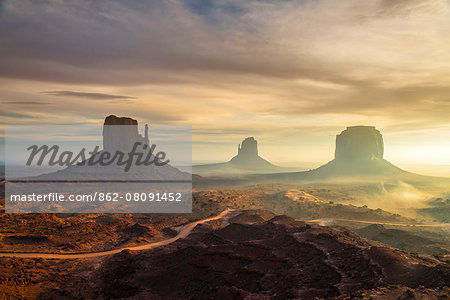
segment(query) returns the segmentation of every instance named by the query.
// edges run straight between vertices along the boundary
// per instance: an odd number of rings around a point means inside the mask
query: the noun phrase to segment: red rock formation
[[[81,289],[76,289],[79,298],[89,298],[88,291],[95,290],[106,298],[155,299],[326,299],[352,294],[359,291],[399,284],[412,288],[422,285],[430,289],[442,287],[450,284],[450,265],[435,258],[425,258],[386,247],[374,246],[369,242],[351,233],[317,225],[310,225],[285,216],[280,216],[269,219],[270,213],[259,213],[260,218],[252,224],[250,216],[243,216],[240,220],[246,220],[244,224],[232,222],[225,227],[214,230],[199,226],[194,233],[167,246],[152,250],[139,252],[124,251],[106,259],[99,268],[85,277]],[[254,215],[256,211],[251,211],[249,215]],[[89,289],[83,286],[89,284]]]
[[[250,157],[259,155],[258,154],[257,141],[253,138],[255,137],[249,137],[245,139],[244,139],[242,143],[242,144],[238,145],[238,155]]]
[[[252,137],[248,137],[243,140],[242,144],[238,145],[238,154],[230,160],[230,163],[234,165],[239,168],[255,170],[273,169],[278,168],[272,164],[258,155],[258,150],[257,141]]]
[[[131,118],[125,117],[118,117],[114,115],[111,115],[105,118],[103,130],[103,147],[105,150],[112,151],[120,150],[121,151],[126,152],[130,151],[135,142],[140,142],[143,144],[148,142],[148,126],[146,126],[146,133],[144,138],[139,134],[138,129],[138,121]]]
[[[378,159],[383,159],[384,147],[383,138],[379,131],[373,126],[351,126],[336,136],[336,140],[335,159],[340,160]]]

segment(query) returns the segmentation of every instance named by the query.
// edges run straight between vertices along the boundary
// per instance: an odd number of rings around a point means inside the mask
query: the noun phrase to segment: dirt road
[[[395,223],[385,222],[371,221],[355,220],[351,219],[329,218],[323,218],[325,219],[305,220],[300,220],[302,221],[310,223],[324,223],[336,221],[352,222],[370,224],[377,224],[394,226],[413,227],[450,227],[450,223],[430,224],[415,224]]]
[[[86,253],[74,254],[62,254],[40,253],[0,253],[0,257],[9,257],[32,258],[59,259],[81,259],[92,258],[116,254],[124,250],[130,250],[135,251],[151,249],[170,244],[174,242],[179,239],[187,237],[197,225],[208,222],[214,220],[225,218],[230,212],[237,211],[233,209],[222,211],[219,215],[197,221],[184,225],[176,236],[172,238],[161,241],[138,246],[126,247],[121,248],[107,251],[99,252]]]

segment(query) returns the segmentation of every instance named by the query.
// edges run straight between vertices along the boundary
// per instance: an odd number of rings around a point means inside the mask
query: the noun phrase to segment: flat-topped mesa
[[[351,126],[336,136],[335,160],[340,161],[370,160],[377,159],[383,159],[384,149],[383,137],[379,131],[373,126]]]
[[[133,145],[137,142],[141,142],[143,144],[149,144],[148,137],[148,125],[145,126],[145,137],[139,134],[138,129],[138,121],[131,118],[125,117],[118,117],[114,115],[111,115],[107,117],[106,116],[103,128],[103,149],[110,151],[117,151],[128,152],[132,150]]]

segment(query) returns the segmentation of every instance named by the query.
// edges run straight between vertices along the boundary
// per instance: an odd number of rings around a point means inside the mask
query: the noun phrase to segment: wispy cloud
[[[95,100],[130,100],[135,99],[135,97],[119,95],[114,95],[102,93],[77,92],[73,91],[44,91],[42,93],[54,96],[71,97],[76,97]]]
[[[38,105],[52,105],[53,103],[46,102],[34,101],[8,101],[3,103],[13,105],[33,105],[31,106]]]
[[[15,113],[14,112],[0,111],[0,116],[8,118],[16,118],[23,119],[23,118],[27,119],[34,118],[34,116],[29,114]]]

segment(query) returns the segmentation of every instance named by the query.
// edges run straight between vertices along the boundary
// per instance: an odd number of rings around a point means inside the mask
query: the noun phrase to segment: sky
[[[142,123],[157,124],[193,125],[193,158],[195,162],[228,160],[236,153],[238,144],[248,135],[258,139],[260,155],[274,162],[326,162],[333,159],[335,136],[350,125],[374,125],[383,135],[385,143],[385,158],[397,164],[450,164],[450,0],[324,0],[308,1],[233,0],[99,1],[26,1],[5,1],[0,2],[0,124],[102,124],[106,115],[130,116]]]

